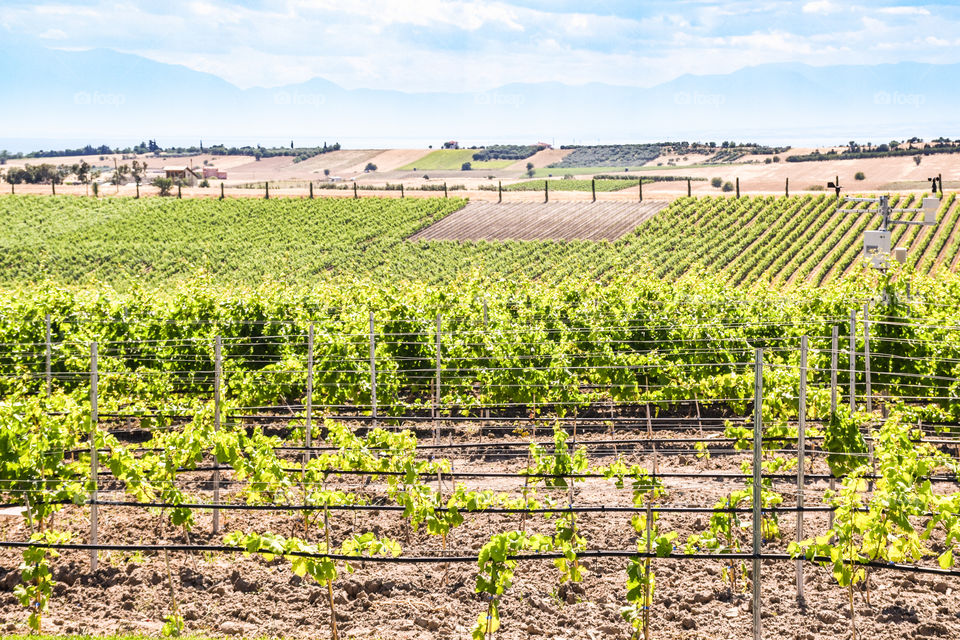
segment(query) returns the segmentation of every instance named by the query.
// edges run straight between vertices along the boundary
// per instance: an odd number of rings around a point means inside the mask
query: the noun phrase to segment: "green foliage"
[[[335,547],[328,548],[326,543],[311,544],[294,537],[288,538],[268,532],[245,534],[236,530],[224,537],[224,544],[244,548],[245,555],[258,554],[268,561],[280,556],[290,562],[292,572],[300,578],[308,576],[323,587],[338,577],[337,561],[325,555],[398,557],[402,549],[399,544],[387,538],[377,538],[373,533],[355,534],[347,538],[339,548]],[[341,560],[346,571],[352,572],[353,568],[349,561]]]
[[[475,591],[485,597],[488,602],[487,611],[479,615],[472,631],[472,639],[481,640],[494,633],[500,628],[499,604],[502,597],[512,584],[517,561],[514,557],[522,552],[544,552],[552,549],[552,538],[539,535],[531,535],[517,531],[496,534],[483,546],[479,554]]]
[[[851,416],[847,410],[839,408],[837,412],[831,414],[828,422],[825,426],[823,449],[830,453],[827,457],[827,461],[833,475],[838,478],[849,474],[867,464],[866,456],[868,449],[864,438],[861,432],[861,426],[867,418],[859,415]]]
[[[564,157],[562,161],[552,164],[549,168],[612,166],[640,166],[657,158],[660,154],[660,144],[624,144],[616,145],[574,146],[572,152]]]
[[[649,627],[649,612],[652,606],[655,589],[655,575],[651,568],[650,558],[631,557],[627,567],[626,598],[629,604],[621,608],[621,615],[634,629],[634,638],[639,638],[645,629]],[[637,551],[642,554],[653,553],[658,557],[668,557],[673,551],[673,544],[679,534],[675,532],[661,533],[657,524],[658,516],[654,512],[648,525],[647,515],[635,515],[630,522],[638,535]]]
[[[161,635],[164,637],[179,637],[183,634],[184,626],[184,620],[182,616],[178,614],[171,614],[164,617],[164,623],[161,629]]]
[[[157,177],[151,181],[151,185],[157,188],[160,196],[168,196],[171,194],[171,190],[174,185],[173,179],[164,177]]]
[[[50,566],[50,559],[59,557],[59,553],[54,549],[41,546],[30,546],[23,550],[23,561],[20,566],[21,574],[21,583],[14,588],[14,593],[21,605],[29,609],[28,626],[34,633],[41,634],[42,616],[48,609],[53,589],[54,581]],[[70,540],[72,534],[61,532],[47,531],[40,533],[36,533],[31,536],[31,541],[48,545],[64,544]]]
[[[620,279],[654,277],[675,283],[684,276],[748,285],[761,281],[824,283],[855,267],[863,229],[876,228],[880,219],[864,209],[861,215],[835,216],[836,199],[823,196],[748,196],[735,200],[718,196],[677,199],[625,237],[613,243],[581,241],[408,242],[410,235],[464,206],[462,199],[272,199],[268,202],[244,199],[166,201],[157,199],[107,198],[98,202],[71,196],[5,196],[0,196],[0,211],[7,223],[0,234],[0,284],[32,283],[48,279],[62,283],[105,282],[118,287],[168,286],[203,271],[225,287],[286,281],[295,289],[323,285],[333,280],[349,284],[358,272],[387,285],[407,280],[449,284],[479,274],[492,280],[536,278],[555,285],[569,279],[611,283]],[[960,211],[949,193],[939,213],[944,233],[921,235],[910,259],[924,272],[930,271],[942,249],[951,263],[960,245],[945,245],[951,230],[960,223]],[[590,190],[589,183],[556,179],[550,188]],[[636,188],[635,182],[609,181],[610,189]],[[542,181],[522,187],[543,190]],[[901,226],[897,233],[912,233]]]

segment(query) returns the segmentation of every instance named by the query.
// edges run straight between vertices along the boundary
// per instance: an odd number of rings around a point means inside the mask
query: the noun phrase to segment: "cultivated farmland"
[[[225,282],[248,284],[279,278],[305,286],[333,277],[364,272],[387,281],[403,279],[445,283],[478,269],[489,277],[536,278],[552,282],[570,278],[604,281],[622,274],[652,272],[669,281],[697,275],[718,275],[732,284],[823,284],[854,270],[862,248],[862,231],[879,227],[879,214],[860,205],[855,214],[837,214],[836,198],[822,195],[679,198],[650,216],[663,202],[473,203],[454,198],[258,199],[200,200],[18,196],[0,196],[0,213],[6,223],[0,233],[0,283],[16,284],[52,280],[63,283],[104,282],[123,287],[136,283],[165,284],[204,271]],[[960,262],[960,210],[954,193],[948,193],[939,208],[936,227],[896,226],[893,246],[908,246],[908,263],[921,274],[955,270]],[[897,206],[919,203],[918,195],[895,196]],[[472,235],[464,235],[460,220],[469,220]],[[524,235],[518,237],[516,223],[523,223]],[[492,242],[478,238],[520,238]],[[597,242],[586,238],[606,238],[613,241]]]
[[[410,240],[592,240],[615,240],[632,231],[659,211],[666,205],[662,202],[646,203],[599,203],[587,206],[580,203],[569,203],[533,205],[526,203],[497,204],[493,203],[472,203],[412,236]]]
[[[474,169],[501,169],[512,165],[516,161],[509,159],[503,159],[479,161],[473,160],[473,155],[481,151],[476,149],[443,149],[434,151],[397,169],[401,171],[434,171],[441,170],[454,171],[461,170],[463,163],[470,162]]]

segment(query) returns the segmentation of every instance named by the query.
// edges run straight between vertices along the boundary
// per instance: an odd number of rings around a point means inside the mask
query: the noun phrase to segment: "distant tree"
[[[331,171],[329,168],[327,168],[323,170],[324,176],[327,177],[330,175]]]
[[[10,167],[6,172],[4,178],[7,183],[11,185],[16,185],[25,182],[27,175],[26,170],[15,167]]]
[[[172,179],[163,177],[156,177],[151,183],[153,187],[158,187],[160,196],[169,196],[174,183]]]
[[[711,179],[711,186],[715,188],[721,188],[723,184],[723,179],[719,177],[715,177]]]
[[[130,173],[136,184],[138,187],[142,182],[142,181],[145,176],[148,166],[146,162],[141,162],[134,160],[131,168]]]
[[[865,176],[864,172],[860,171],[856,173],[854,177],[856,181],[861,181],[865,180]]]
[[[775,163],[779,163],[781,160],[782,159],[778,156],[774,156],[773,158],[773,162]]]
[[[373,172],[377,171],[377,165],[369,161],[365,167],[365,172]]]
[[[461,164],[461,171],[470,171],[472,168],[472,163],[468,161]]]
[[[532,162],[528,162],[527,161],[526,166],[527,171],[534,169],[534,165]]]
[[[922,160],[922,156],[919,154],[913,156],[914,160],[914,161],[917,166],[921,165]]]
[[[429,175],[424,174],[422,178],[424,179],[422,180],[430,180]]]
[[[729,181],[726,181],[722,186],[722,191],[725,192],[729,192],[734,191],[735,187],[733,183]]]
[[[126,182],[126,176],[130,174],[130,168],[128,164],[118,165],[115,170],[113,175],[111,179],[111,183],[118,186]]]
[[[205,178],[200,181],[198,186],[202,188],[209,188],[210,184],[208,179]]]
[[[71,173],[75,175],[77,179],[80,183],[85,185],[86,191],[88,193],[89,184],[92,177],[91,172],[91,167],[84,159],[78,164],[71,165]]]

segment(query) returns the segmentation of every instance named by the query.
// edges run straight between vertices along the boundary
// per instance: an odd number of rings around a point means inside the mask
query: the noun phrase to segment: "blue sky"
[[[760,63],[797,62],[815,65],[907,62],[960,63],[960,3],[918,3],[898,0],[850,3],[833,0],[780,1],[774,0],[645,2],[618,0],[591,3],[562,0],[517,0],[498,2],[431,0],[287,0],[228,2],[215,0],[132,2],[128,0],[4,1],[0,6],[0,40],[4,30],[30,38],[49,47],[67,49],[109,48],[212,73],[241,87],[283,85],[321,76],[348,88],[371,87],[417,91],[444,90],[483,90],[513,82],[557,81],[575,85],[592,81],[646,87],[686,74],[724,73]]]

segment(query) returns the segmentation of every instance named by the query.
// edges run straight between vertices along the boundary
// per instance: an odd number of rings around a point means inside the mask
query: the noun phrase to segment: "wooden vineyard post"
[[[357,184],[355,180],[353,183],[354,199],[358,199],[359,198]]]
[[[182,185],[180,184],[178,184],[178,192],[177,197],[178,199],[182,199]]]
[[[370,369],[371,408],[372,428],[377,428],[378,424],[376,386],[376,365],[375,361],[376,347],[374,329],[374,311],[371,310],[369,316],[369,347]]]
[[[869,303],[865,303],[863,311],[864,349],[865,367],[865,382],[866,404],[866,409],[868,413],[872,412],[872,388],[870,354],[870,332],[869,309]]]
[[[220,195],[219,199],[222,200],[225,198],[224,188],[224,184],[222,181],[220,184]]]
[[[644,640],[650,640],[650,605],[652,597],[650,586],[650,575],[652,547],[652,520],[653,512],[649,497],[647,497],[646,512],[646,556],[644,562],[644,572],[645,576],[644,593],[643,620]]]
[[[642,179],[641,177],[638,181],[638,201],[641,202],[643,201],[642,183]]]
[[[52,368],[51,364],[52,358],[51,327],[50,313],[45,314],[45,388],[46,396],[49,397],[52,392]]]
[[[753,497],[752,566],[753,571],[752,585],[753,640],[761,640],[761,568],[760,557],[762,532],[761,527],[762,443],[762,405],[763,383],[762,375],[763,349],[757,348],[755,352],[754,425],[753,452]]]
[[[434,399],[434,441],[436,444],[438,437],[438,423],[437,421],[439,413],[441,401],[441,331],[442,321],[441,314],[437,312],[436,321],[435,352],[435,379],[434,388],[435,392]]]
[[[91,412],[90,425],[90,480],[91,484],[90,497],[90,530],[89,539],[91,547],[96,547],[98,540],[98,453],[96,438],[98,427],[98,370],[97,359],[98,351],[96,342],[92,342],[90,346],[90,408]],[[98,564],[97,548],[91,548],[90,553],[90,572],[96,571]]]
[[[305,453],[303,462],[304,468],[311,458],[312,438],[312,424],[314,369],[314,340],[315,332],[314,325],[312,322],[308,327],[307,356],[307,372],[306,387],[305,410],[305,445],[307,449]]]
[[[687,195],[689,198],[692,194],[692,191],[691,182],[690,178],[687,178]]]
[[[789,197],[789,177],[785,178],[785,197]]]
[[[851,311],[850,326],[849,363],[849,407],[851,416],[856,412],[856,327],[856,311]]]
[[[139,199],[140,197],[139,186],[139,182],[137,182],[136,185],[136,199]],[[221,185],[221,190],[222,188],[222,183]]]
[[[51,183],[52,195],[56,196],[55,183],[56,185],[55,180],[51,180]]]
[[[498,181],[498,203],[502,203],[503,199],[502,181]]]
[[[309,185],[309,199],[314,199],[314,186],[312,181],[308,183]]]
[[[265,180],[265,199],[269,199],[270,198],[269,189],[269,182]]]
[[[544,183],[545,190],[544,191],[545,195],[545,199],[544,201],[545,203],[549,202],[549,188],[548,184],[549,184],[547,180],[545,180]]]
[[[832,328],[831,355],[831,416],[836,414],[838,406],[838,369],[839,347],[839,329],[837,325]],[[834,513],[831,509],[828,513],[828,528],[832,528],[834,520]],[[829,487],[832,492],[836,487],[834,478],[832,472],[829,481]]]
[[[448,191],[447,184],[448,183],[444,182],[444,198],[448,198]]]
[[[482,302],[484,335],[484,343],[486,340],[489,322],[488,311],[488,306],[486,298],[483,298]],[[482,441],[484,428],[489,428],[490,411],[489,407],[485,402],[483,412],[484,419],[481,423],[480,434],[479,434],[481,443]]]
[[[592,201],[592,202],[596,202],[596,179],[592,177],[591,181]]]
[[[796,539],[798,543],[803,539],[803,521],[805,474],[805,444],[807,384],[808,339],[805,334],[801,339],[800,381],[798,419],[798,458],[797,481],[797,502],[798,506],[796,526]],[[800,602],[804,601],[803,566],[803,559],[799,557],[796,562],[797,597]]]
[[[222,343],[221,336],[217,335],[215,339],[214,352],[214,432],[219,432],[221,424],[221,399],[222,377]],[[213,468],[213,505],[218,505],[220,501],[220,475],[218,459],[214,455]],[[213,508],[213,533],[217,535],[220,531],[220,509]]]
[[[404,186],[403,183],[400,183],[401,200],[405,198]]]
[[[736,197],[740,199],[740,186],[739,177],[737,177],[736,180]]]
[[[865,303],[863,311],[864,316],[863,320],[864,342],[865,378],[866,410],[870,414],[873,410],[872,401],[872,390],[870,353],[870,334],[869,303]],[[876,477],[876,463],[874,453],[874,442],[872,436],[868,441],[868,454],[872,469],[872,475]],[[873,492],[874,481],[872,477],[868,484],[869,491]]]

